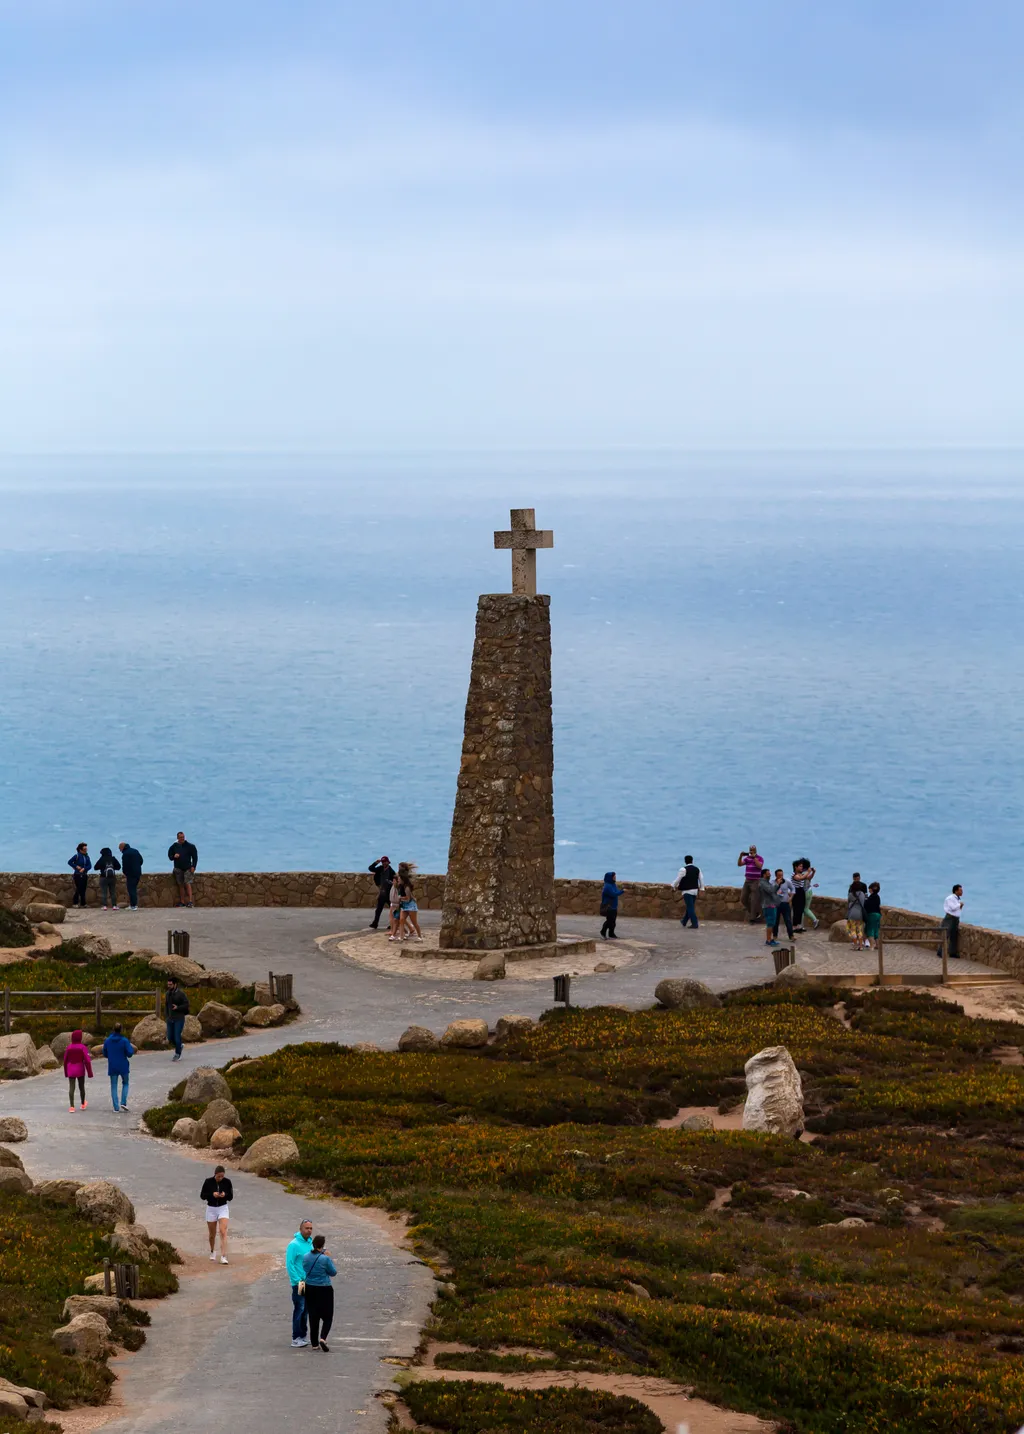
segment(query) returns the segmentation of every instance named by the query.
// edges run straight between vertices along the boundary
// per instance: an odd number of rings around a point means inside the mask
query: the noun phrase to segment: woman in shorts
[[[232,1182],[225,1176],[225,1168],[218,1164],[213,1176],[206,1179],[201,1187],[200,1198],[205,1202],[210,1251],[210,1260],[215,1262],[217,1257],[215,1248],[218,1228],[220,1233],[221,1264],[227,1265],[228,1224],[230,1216],[230,1206],[233,1196]]]
[[[414,896],[414,883],[413,878],[416,868],[413,863],[401,862],[398,869],[399,879],[399,891],[401,899],[400,916],[400,939],[408,935],[410,930],[413,934],[412,939],[422,941],[423,937],[418,922],[418,906]]]

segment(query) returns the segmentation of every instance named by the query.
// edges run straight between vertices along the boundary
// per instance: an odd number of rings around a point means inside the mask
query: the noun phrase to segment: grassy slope
[[[43,1389],[58,1409],[80,1403],[103,1404],[113,1378],[104,1362],[74,1358],[61,1354],[49,1338],[53,1329],[64,1323],[61,1310],[68,1294],[82,1292],[85,1277],[101,1269],[103,1257],[110,1253],[102,1238],[109,1230],[93,1224],[72,1208],[44,1203],[35,1196],[0,1190],[0,1374],[14,1382]],[[178,1259],[170,1246],[160,1244],[160,1257],[140,1267],[143,1297],[156,1297],[173,1292],[178,1286],[170,1264]],[[148,1322],[147,1316],[130,1317],[116,1332],[122,1342],[135,1349],[145,1340],[138,1324]],[[0,1432],[9,1428],[0,1415]],[[11,1427],[24,1430],[23,1423]]]
[[[1024,1071],[994,1064],[992,1047],[1021,1041],[1020,1027],[967,1020],[952,1008],[905,992],[847,998],[853,1030],[824,1008],[828,994],[767,992],[735,997],[722,1009],[689,1013],[560,1012],[503,1051],[425,1056],[356,1053],[339,1046],[295,1045],[232,1074],[231,1083],[247,1139],[277,1128],[293,1131],[303,1156],[297,1172],[342,1193],[412,1210],[423,1251],[444,1253],[452,1268],[452,1291],[436,1305],[432,1333],[486,1350],[509,1343],[550,1350],[559,1361],[673,1377],[732,1407],[780,1417],[805,1434],[892,1430],[1000,1434],[1024,1420],[1020,1303],[1024,1302]],[[738,1101],[744,1060],[760,1047],[787,1044],[803,1073],[810,1124],[823,1133],[815,1145],[767,1137],[659,1130],[646,1123],[679,1104]],[[165,1130],[184,1106],[146,1114],[154,1129]],[[713,1193],[732,1186],[732,1203],[712,1214]],[[834,1228],[848,1215],[871,1221],[866,1228]],[[941,1215],[947,1228],[932,1233],[922,1221]],[[629,1281],[644,1286],[652,1300],[629,1292]],[[444,1428],[475,1430],[469,1417]]]

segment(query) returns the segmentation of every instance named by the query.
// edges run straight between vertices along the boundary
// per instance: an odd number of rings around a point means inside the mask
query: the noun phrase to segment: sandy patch
[[[908,988],[924,994],[930,994],[941,1000],[960,1006],[966,1015],[976,1018],[1003,1020],[1024,1024],[1024,984],[1017,982],[1008,982],[989,987],[982,986],[970,988],[936,986]]]
[[[59,933],[37,935],[35,943],[31,946],[21,947],[0,948],[0,966],[17,964],[26,960],[32,960],[38,958],[62,943],[63,936]]]

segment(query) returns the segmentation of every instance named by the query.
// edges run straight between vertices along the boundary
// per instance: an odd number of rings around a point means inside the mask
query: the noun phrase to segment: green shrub
[[[25,917],[0,905],[0,947],[18,948],[33,945],[35,939],[31,925]]]
[[[549,1434],[556,1429],[559,1434],[662,1434],[662,1422],[644,1405],[635,1400],[582,1389],[507,1390],[499,1386],[470,1381],[418,1380],[404,1387],[402,1398],[416,1422],[457,1434]]]

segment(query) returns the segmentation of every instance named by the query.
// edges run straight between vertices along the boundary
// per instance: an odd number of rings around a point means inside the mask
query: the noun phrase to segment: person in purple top
[[[757,853],[757,847],[751,844],[748,849],[741,852],[737,860],[737,866],[743,866],[745,873],[741,898],[744,908],[748,913],[749,924],[757,924],[762,915],[762,904],[759,885],[765,860]]]

